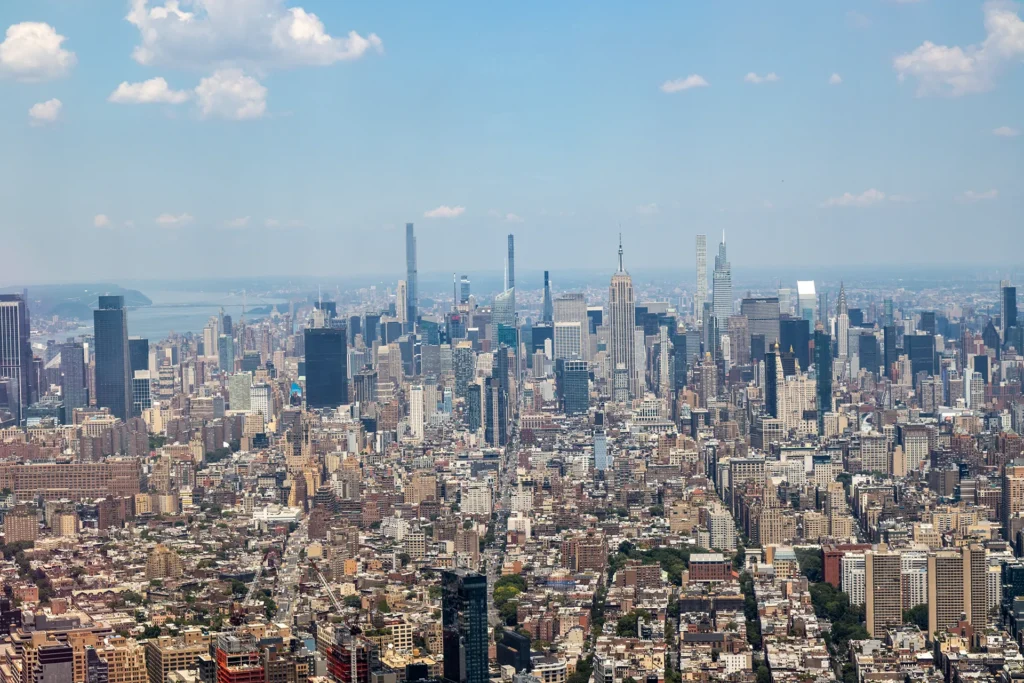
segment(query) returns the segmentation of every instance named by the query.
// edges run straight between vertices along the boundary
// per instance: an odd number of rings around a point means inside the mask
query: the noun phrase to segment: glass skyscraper
[[[30,403],[32,384],[32,363],[33,357],[30,340],[30,319],[26,300],[22,295],[12,294],[0,294],[0,381],[6,380],[7,388],[7,403],[10,411],[20,423],[25,409]]]
[[[442,620],[443,674],[444,680],[453,683],[487,683],[489,678],[487,594],[487,576],[465,570],[451,570],[442,572]]]
[[[99,296],[98,308],[94,313],[95,363],[95,389],[97,406],[108,408],[113,416],[126,420],[131,416],[133,399],[132,392],[132,377],[130,361],[126,311],[123,296]]]
[[[305,346],[305,375],[306,379],[305,396],[307,408],[314,409],[335,408],[348,402],[347,355],[347,328],[343,327],[306,328],[304,336]]]

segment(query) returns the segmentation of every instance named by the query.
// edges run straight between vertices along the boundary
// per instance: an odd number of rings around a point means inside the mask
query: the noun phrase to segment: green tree
[[[809,582],[815,583],[824,581],[823,568],[822,551],[819,549],[801,549],[799,548],[794,551],[803,574],[807,577]]]
[[[638,619],[649,620],[650,617],[647,611],[642,610],[633,610],[626,614],[619,617],[616,623],[616,635],[623,637],[630,637],[635,638],[639,636],[638,629]]]
[[[928,604],[920,604],[908,610],[904,610],[903,615],[903,619],[904,623],[913,624],[917,625],[921,630],[927,633],[929,624],[928,611]]]
[[[757,669],[756,674],[756,683],[770,683],[772,682],[770,671],[765,664],[760,664]]]

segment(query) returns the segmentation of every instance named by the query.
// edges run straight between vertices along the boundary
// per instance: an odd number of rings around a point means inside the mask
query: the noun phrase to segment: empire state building
[[[619,251],[619,269],[612,277],[609,290],[609,323],[611,374],[613,380],[617,372],[624,370],[627,378],[629,397],[634,398],[641,394],[641,385],[638,369],[636,354],[636,335],[634,291],[631,277],[623,266],[623,250],[620,236]]]

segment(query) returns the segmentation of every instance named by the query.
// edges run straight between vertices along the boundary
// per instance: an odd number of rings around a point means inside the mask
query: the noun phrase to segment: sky
[[[327,275],[398,273],[404,268],[404,223],[416,223],[420,272],[502,269],[506,233],[516,234],[518,268],[615,269],[618,232],[622,231],[627,267],[694,269],[694,234],[707,233],[710,253],[724,231],[733,268],[771,265],[1008,264],[1019,255],[1024,215],[1024,16],[1016,3],[961,0],[755,1],[369,2],[310,0],[3,0],[0,17],[0,285],[75,281],[252,275]]]

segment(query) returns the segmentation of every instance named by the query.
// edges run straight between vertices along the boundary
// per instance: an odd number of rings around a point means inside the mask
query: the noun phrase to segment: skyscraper
[[[218,363],[222,371],[229,374],[234,372],[234,340],[229,335],[221,334],[218,338]]]
[[[85,408],[88,403],[88,392],[86,388],[84,350],[82,343],[68,343],[62,345],[60,354],[61,394],[64,405],[66,418],[69,424],[72,420],[73,412],[76,408]]]
[[[413,439],[418,442],[422,441],[424,437],[425,419],[425,406],[424,387],[421,385],[414,385],[409,388],[409,424]]]
[[[558,341],[558,332],[559,324],[568,325],[575,324],[579,326],[579,350],[577,356],[582,359],[590,360],[590,345],[589,322],[585,295],[581,293],[566,293],[555,299],[552,305],[553,309],[553,317],[555,324],[555,337],[556,357],[571,358],[571,354],[559,354],[557,350],[559,346]]]
[[[408,329],[409,318],[408,301],[408,286],[406,280],[400,280],[397,285],[396,292],[396,316],[399,322],[402,323],[404,328]]]
[[[902,570],[901,555],[893,552],[880,551],[865,553],[865,587],[866,627],[872,638],[882,637],[891,626],[898,626],[903,623],[902,608]]]
[[[471,287],[470,278],[466,275],[462,275],[460,283],[460,304],[468,304],[470,299]]]
[[[595,413],[594,426],[594,464],[597,471],[604,472],[610,464],[607,445],[607,438],[604,427],[603,412],[599,410]]]
[[[797,316],[808,321],[809,325],[813,327],[817,319],[817,298],[814,281],[797,281]]]
[[[609,294],[609,325],[610,363],[609,371],[614,375],[617,369],[622,368],[626,371],[629,398],[635,398],[640,394],[641,386],[636,360],[635,343],[636,334],[634,292],[631,277],[623,265],[623,253],[620,235],[618,255],[620,260],[618,270],[611,279]]]
[[[129,337],[129,360],[131,372],[149,369],[149,344],[148,339],[140,337]],[[227,316],[225,316],[226,321],[231,319]]]
[[[406,289],[406,312],[407,316],[406,329],[410,330],[414,329],[418,313],[418,280],[416,242],[413,223],[406,223],[406,250],[407,266]]]
[[[575,359],[565,361],[563,373],[562,388],[563,409],[566,415],[581,415],[587,413],[589,405],[589,370],[587,361]]]
[[[443,571],[442,576],[442,620],[443,678],[450,683],[486,683],[489,679],[488,644],[487,579],[484,575],[460,569]]]
[[[1001,288],[1001,338],[1005,345],[1012,340],[1007,339],[1009,330],[1018,326],[1018,315],[1016,287],[1012,286],[1007,282],[1004,282]],[[1018,348],[1018,352],[1023,351]]]
[[[727,259],[725,235],[723,230],[722,240],[715,261],[715,267],[713,275],[713,312],[718,324],[719,330],[727,328],[726,319],[732,315],[733,309],[731,267]]]
[[[817,410],[818,434],[824,434],[824,417],[826,413],[832,412],[832,389],[831,336],[820,330],[816,330],[814,337],[814,353],[816,378]]]
[[[347,356],[347,328],[341,327],[307,328],[304,333],[305,349],[305,400],[308,408],[335,408],[346,403],[348,399]]]
[[[780,305],[778,297],[748,297],[741,300],[741,315],[746,317],[750,337],[759,334],[764,336],[765,345],[769,348],[780,340]]]
[[[985,547],[978,545],[969,545],[956,550],[940,550],[928,556],[928,584],[929,634],[944,630],[959,623],[964,618],[979,632],[985,629],[988,620],[987,595],[987,560]]]
[[[549,275],[549,271],[545,270],[544,275],[543,303],[542,306],[542,322],[553,322],[553,305],[550,286]]]
[[[502,379],[496,367],[496,376],[489,377],[486,381],[484,390],[485,414],[485,442],[489,445],[499,447],[505,446],[508,442],[508,393],[506,387],[506,380]]]
[[[20,423],[23,418],[25,408],[29,405],[32,387],[32,363],[33,357],[30,339],[30,318],[26,300],[21,294],[0,294],[0,380],[7,380],[8,392],[7,401],[10,412]]]
[[[838,351],[839,359],[845,362],[850,356],[849,341],[849,330],[850,326],[849,311],[847,303],[844,285],[841,283],[837,307],[837,317],[836,328]]]
[[[95,377],[96,406],[110,409],[111,414],[124,420],[131,416],[133,399],[126,312],[123,296],[99,296],[98,309],[94,311]]]
[[[696,237],[696,287],[694,299],[694,315],[699,325],[703,319],[704,305],[707,300],[708,291],[707,270],[707,254],[706,235],[698,234]]]
[[[505,289],[514,289],[515,285],[514,251],[514,234],[509,234],[507,238],[508,249],[507,254],[507,263],[505,285]]]

